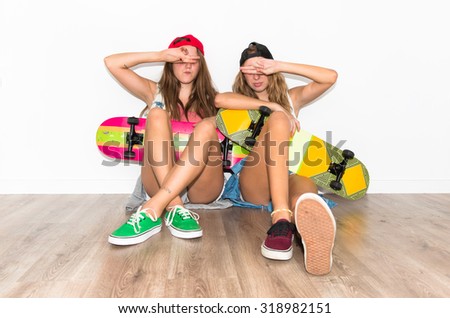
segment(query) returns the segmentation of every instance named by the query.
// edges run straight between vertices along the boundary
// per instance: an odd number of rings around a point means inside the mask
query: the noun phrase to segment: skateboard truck
[[[127,149],[124,153],[124,157],[130,159],[131,159],[135,158],[136,154],[132,149],[134,145],[142,145],[143,143],[143,134],[137,133],[136,134],[135,127],[135,126],[139,124],[139,119],[135,117],[128,117],[127,122],[130,126],[130,130],[126,135],[126,141]]]
[[[252,135],[248,137],[246,137],[244,143],[248,146],[252,147],[254,146],[256,142],[256,138],[260,133],[263,126],[266,118],[270,115],[272,111],[269,107],[265,106],[259,106],[259,111],[261,115],[255,124],[255,122],[251,123],[248,129],[250,131],[252,131]]]
[[[354,158],[354,154],[352,151],[345,149],[347,150],[343,150],[342,154],[344,159],[343,159],[341,163],[336,163],[332,162],[329,167],[328,170],[330,173],[336,176],[336,180],[331,181],[330,183],[330,187],[335,190],[339,192],[342,188],[342,185],[341,180],[345,172],[348,161]]]
[[[221,144],[223,156],[223,162],[222,160],[223,166],[223,171],[226,172],[230,172],[232,171],[231,168],[232,163],[231,162],[228,158],[229,154],[232,149],[233,145],[229,138],[225,137]]]

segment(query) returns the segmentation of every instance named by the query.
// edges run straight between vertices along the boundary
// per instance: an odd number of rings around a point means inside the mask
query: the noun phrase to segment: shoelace
[[[134,227],[133,228],[135,233],[139,233],[141,228],[140,223],[147,215],[154,223],[157,220],[155,211],[151,208],[140,209],[143,207],[141,206],[140,206],[135,213],[134,212],[126,223]],[[146,212],[150,210],[152,212],[153,216]]]
[[[170,208],[167,219],[166,220],[166,226],[170,226],[173,222],[173,220],[176,214],[179,214],[180,216],[183,220],[188,219],[193,219],[197,221],[199,220],[199,216],[198,214],[178,205],[175,206]]]
[[[292,232],[293,228],[293,226],[290,222],[286,221],[282,221],[284,222],[278,222],[272,225],[267,232],[268,235],[273,235],[274,237],[279,236],[288,236],[289,232]]]

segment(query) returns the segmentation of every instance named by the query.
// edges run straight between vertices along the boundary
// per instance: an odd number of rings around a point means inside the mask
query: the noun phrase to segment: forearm
[[[107,68],[111,70],[121,68],[121,69],[126,68],[130,68],[137,65],[145,63],[164,62],[163,53],[161,52],[132,52],[128,53],[119,53],[111,55],[105,58],[104,61]]]
[[[217,108],[236,109],[259,109],[259,107],[263,105],[269,107],[273,111],[277,111],[282,109],[282,107],[275,103],[264,101],[258,99],[235,93],[229,92],[224,93],[220,93],[216,95],[215,102]]]
[[[337,72],[331,69],[326,68],[317,66],[287,62],[277,61],[277,66],[276,68],[278,72],[288,73],[305,77],[315,82],[322,84],[332,84],[336,82],[337,78]]]

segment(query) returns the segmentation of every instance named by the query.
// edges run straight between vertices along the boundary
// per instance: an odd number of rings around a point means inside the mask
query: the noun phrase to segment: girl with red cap
[[[164,184],[174,168],[182,166],[192,166],[191,175],[195,172],[195,177],[185,182],[186,177],[179,175],[178,184],[186,184],[189,201],[193,203],[210,203],[219,196],[223,188],[224,178],[221,157],[221,151],[215,127],[214,117],[217,111],[214,103],[216,92],[205,60],[203,44],[191,34],[175,38],[165,50],[154,52],[120,53],[106,57],[104,61],[111,74],[131,93],[146,103],[145,114],[147,118],[144,145],[145,155],[141,175],[143,185],[152,202],[147,201],[133,214],[129,220],[109,236],[109,243],[117,245],[129,245],[141,243],[160,231],[162,226],[162,213],[166,225],[174,236],[187,239],[201,237],[202,230],[198,222],[198,215],[186,209],[183,205],[183,200],[178,194],[182,192],[173,190]],[[199,147],[206,150],[197,157],[185,150],[180,157],[181,164],[175,164],[170,121],[172,119],[198,123],[185,149]],[[131,68],[146,63],[161,63],[165,63],[161,79],[157,83],[139,75]]]
[[[273,112],[267,120],[252,151],[246,159],[241,161],[241,166],[235,167],[235,174],[230,177],[225,187],[224,196],[237,200],[241,207],[245,204],[262,205],[272,211],[271,216],[272,224],[261,247],[262,255],[270,259],[285,260],[292,258],[293,253],[292,249],[294,222],[304,244],[306,270],[313,274],[320,275],[328,273],[331,269],[333,248],[335,235],[335,221],[328,205],[317,193],[317,187],[310,179],[289,173],[288,166],[288,142],[291,135],[300,128],[298,117],[300,109],[315,100],[329,89],[337,80],[337,73],[333,70],[321,67],[275,60],[266,46],[253,41],[241,54],[240,69],[233,86],[233,93],[224,93],[216,95],[216,106],[237,109],[257,109],[262,105],[268,106]],[[304,77],[310,80],[308,84],[288,89],[285,79],[281,72]]]

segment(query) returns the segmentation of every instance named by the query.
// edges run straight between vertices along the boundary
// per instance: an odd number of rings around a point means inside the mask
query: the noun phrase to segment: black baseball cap
[[[244,64],[247,59],[254,57],[260,56],[269,59],[274,59],[268,48],[264,45],[256,42],[251,42],[248,47],[242,52],[240,60],[240,67]]]

